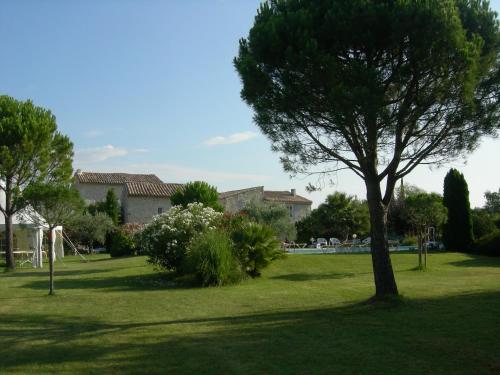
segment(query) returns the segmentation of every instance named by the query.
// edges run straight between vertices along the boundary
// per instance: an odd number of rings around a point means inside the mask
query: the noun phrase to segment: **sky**
[[[366,192],[362,180],[351,172],[345,171],[332,175],[321,191],[310,194],[305,191],[308,182],[316,182],[316,178],[290,177],[281,167],[278,154],[272,152],[270,143],[252,121],[252,111],[240,98],[241,83],[232,63],[238,49],[238,40],[248,34],[260,0],[88,0],[84,1],[52,0],[0,0],[0,33],[3,37],[0,52],[0,92],[22,100],[31,99],[37,105],[48,108],[56,115],[59,130],[73,139],[75,152],[74,168],[87,171],[142,173],[155,173],[165,182],[207,181],[223,191],[263,185],[268,190],[289,190],[293,188],[318,205],[333,191],[342,191],[365,199]],[[443,177],[451,166],[463,172],[469,185],[471,205],[475,208],[484,204],[485,190],[497,191],[500,186],[500,139],[488,139],[464,161],[452,162],[440,168],[419,167],[404,181],[429,191],[442,192]],[[500,0],[491,1],[493,9],[500,11]]]

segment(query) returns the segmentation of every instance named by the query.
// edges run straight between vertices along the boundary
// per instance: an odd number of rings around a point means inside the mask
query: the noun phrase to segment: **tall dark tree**
[[[8,268],[15,268],[15,264],[13,252],[13,231],[12,220],[15,214],[24,209],[27,203],[22,192],[31,185],[42,182],[61,181],[69,179],[72,173],[73,146],[68,137],[61,134],[57,131],[56,119],[50,111],[36,106],[30,101],[20,101],[8,96],[0,96],[0,191],[4,192],[6,198],[4,207],[0,203],[0,211],[5,217],[5,231],[7,243],[6,250],[6,263]]]
[[[114,225],[118,225],[120,222],[120,211],[121,211],[119,202],[113,189],[109,189],[106,195],[105,201],[103,203],[103,210],[112,220]]]
[[[469,250],[474,239],[472,225],[472,217],[469,199],[468,185],[462,173],[455,169],[450,169],[444,180],[444,184],[443,203],[448,210],[448,218],[444,227],[443,242],[448,250],[463,251]]]
[[[255,122],[271,141],[273,149],[281,153],[285,170],[294,173],[329,173],[348,168],[365,182],[371,219],[372,241],[372,259],[377,298],[398,293],[388,249],[387,226],[387,211],[396,182],[421,164],[442,163],[476,147],[481,136],[497,132],[499,99],[499,24],[487,1],[453,0],[403,1],[385,0],[271,0],[262,3],[247,38],[240,41],[239,53],[234,62],[243,84],[242,97],[255,111]]]

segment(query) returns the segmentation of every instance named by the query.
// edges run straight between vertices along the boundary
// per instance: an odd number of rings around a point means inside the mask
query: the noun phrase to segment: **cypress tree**
[[[443,239],[445,245],[448,250],[463,251],[469,250],[474,239],[473,237],[472,218],[469,199],[468,185],[462,173],[455,169],[450,169],[444,180],[443,204],[448,208],[448,220],[444,227]]]
[[[113,189],[109,189],[107,193],[105,201],[102,204],[102,211],[106,213],[112,220],[114,225],[118,225],[120,222],[120,211],[121,211],[119,202]]]

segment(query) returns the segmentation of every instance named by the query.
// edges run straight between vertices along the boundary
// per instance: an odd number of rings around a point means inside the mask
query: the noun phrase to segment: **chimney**
[[[292,196],[296,196],[296,189],[291,189],[291,194]]]
[[[77,169],[75,174],[80,174],[81,173],[81,169]]]

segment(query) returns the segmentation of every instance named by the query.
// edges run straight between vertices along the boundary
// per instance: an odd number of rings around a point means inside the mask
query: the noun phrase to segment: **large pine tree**
[[[472,218],[469,199],[469,192],[467,183],[462,173],[455,169],[450,169],[444,180],[444,187],[443,202],[448,210],[448,219],[445,225],[443,238],[445,245],[448,250],[467,251],[470,247],[473,241]]]

